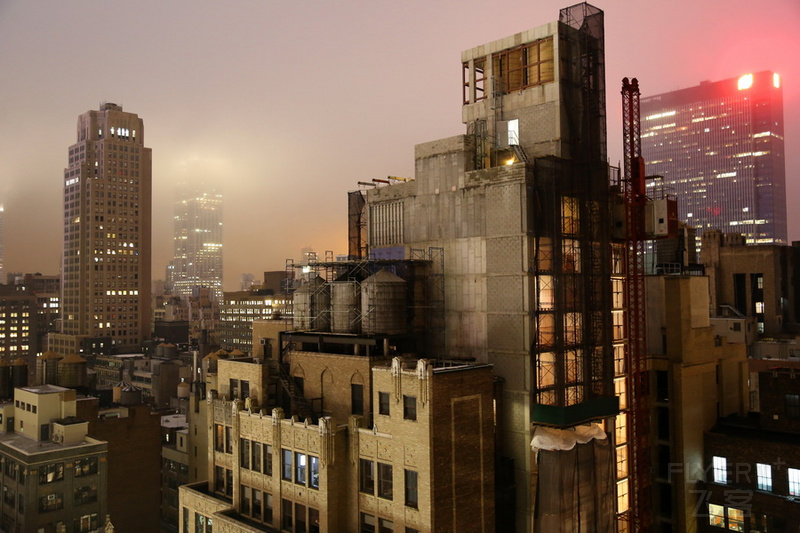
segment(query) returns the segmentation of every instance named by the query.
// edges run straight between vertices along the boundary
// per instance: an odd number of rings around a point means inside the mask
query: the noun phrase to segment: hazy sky
[[[62,181],[79,114],[111,101],[144,119],[144,144],[153,149],[153,278],[161,278],[173,252],[171,237],[174,187],[181,180],[219,181],[224,195],[224,265],[226,290],[236,289],[240,275],[284,268],[286,258],[298,258],[302,247],[346,253],[346,193],[374,177],[413,176],[413,145],[462,133],[460,51],[555,20],[569,1],[447,0],[362,1],[330,0],[134,0],[0,0],[0,203],[5,204],[5,271],[59,273],[62,235]],[[763,70],[775,70],[783,76],[790,240],[800,240],[800,210],[793,206],[800,191],[800,0],[598,1],[593,4],[605,11],[609,152],[613,165],[621,159],[620,79],[624,76],[637,77],[644,96]]]

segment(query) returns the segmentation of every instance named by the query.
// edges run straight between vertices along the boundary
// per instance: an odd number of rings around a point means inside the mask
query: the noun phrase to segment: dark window
[[[796,418],[800,417],[800,395],[796,394],[785,394],[785,401],[786,415],[792,418]]]
[[[79,487],[74,490],[74,499],[75,505],[78,505],[97,502],[98,495],[97,492],[97,485],[88,485]]]
[[[63,508],[63,495],[60,493],[52,493],[39,498],[39,512],[41,513],[59,510]]]
[[[225,472],[225,494],[230,497],[232,496],[233,480],[232,474],[232,470],[226,469]]]
[[[292,454],[291,450],[282,449],[282,479],[290,481],[292,480]]]
[[[378,533],[394,533],[394,526],[392,521],[381,518],[379,520],[379,526]]]
[[[282,528],[292,531],[292,527],[293,523],[292,517],[293,505],[291,501],[284,499],[282,501]]]
[[[273,472],[272,464],[273,458],[273,450],[272,445],[265,444],[263,445],[264,457],[264,468],[263,470],[264,474],[271,476]]]
[[[295,533],[307,533],[306,520],[306,508],[303,504],[295,503]]]
[[[230,399],[239,399],[239,379],[230,379],[229,383],[230,395]]]
[[[361,513],[360,518],[360,533],[375,533],[376,530],[375,525],[375,517],[371,515],[365,513]]]
[[[271,524],[273,520],[273,499],[271,494],[265,492],[263,493],[264,499],[264,522],[270,524]]]
[[[388,392],[379,392],[379,415],[390,415],[390,396]]]
[[[221,466],[215,466],[214,485],[216,492],[224,492],[225,483],[224,470]]]
[[[251,488],[243,485],[240,486],[241,492],[241,502],[240,506],[242,514],[247,515],[251,515],[251,506],[250,508],[252,492]]]
[[[360,492],[371,494],[374,494],[375,477],[374,470],[374,465],[373,461],[362,459],[360,459],[359,470],[359,488]]]
[[[320,533],[320,518],[319,511],[313,508],[309,508],[309,533]]]
[[[251,448],[252,449],[251,466],[252,469],[258,472],[262,472],[262,460],[261,456],[262,446],[258,442],[253,442]]]
[[[363,385],[357,384],[351,384],[351,411],[353,415],[364,415],[363,389]]]
[[[393,478],[392,465],[382,463],[378,463],[378,496],[385,499],[393,499]]]
[[[403,409],[404,419],[409,420],[417,420],[416,397],[412,396],[403,395]]]
[[[242,438],[240,440],[240,459],[241,467],[246,469],[250,469],[250,440]]]
[[[262,492],[254,488],[252,491],[253,498],[252,507],[252,516],[257,519],[261,519],[262,501]]]
[[[225,426],[225,435],[226,439],[225,446],[226,444],[225,453],[233,453],[233,443],[232,428],[228,426]]]
[[[250,395],[249,386],[249,382],[245,380],[240,381],[241,389],[241,399],[245,399],[249,397]]]
[[[405,470],[405,505],[410,507],[417,508],[418,506],[418,472],[410,470]]]

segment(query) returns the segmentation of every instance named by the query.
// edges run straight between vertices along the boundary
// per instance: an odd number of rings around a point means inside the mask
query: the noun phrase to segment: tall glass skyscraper
[[[783,111],[781,80],[778,74],[766,71],[716,82],[704,82],[697,86],[641,99],[642,150],[648,176],[660,176],[664,179],[648,182],[651,187],[665,187],[667,192],[677,196],[680,219],[699,230],[717,229],[725,233],[742,233],[751,244],[787,244],[787,231]]]
[[[215,192],[189,193],[185,187],[175,205],[174,226],[174,258],[167,268],[167,285],[173,294],[184,296],[196,295],[196,289],[200,287],[210,287],[218,299],[222,293],[223,260],[222,239],[222,195]]]

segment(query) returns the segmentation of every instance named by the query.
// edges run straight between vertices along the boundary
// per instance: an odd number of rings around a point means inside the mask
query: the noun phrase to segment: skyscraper
[[[661,175],[667,192],[677,195],[680,219],[701,231],[708,229],[742,233],[749,244],[787,244],[787,234],[783,116],[781,79],[776,73],[766,71],[716,82],[704,82],[697,86],[641,99],[642,125],[642,149],[648,176]],[[652,181],[650,186],[660,186],[659,181]]]
[[[3,283],[4,273],[4,206],[0,203],[0,283]]]
[[[204,193],[183,194],[175,205],[174,228],[174,257],[167,269],[167,284],[173,294],[184,296],[196,295],[196,289],[200,287],[212,288],[216,298],[222,294],[222,195],[216,192]]]
[[[62,265],[62,333],[51,336],[50,348],[58,352],[69,353],[81,350],[100,352],[137,348],[150,333],[151,233],[151,149],[144,146],[143,121],[135,114],[122,111],[122,107],[112,103],[103,103],[99,111],[91,110],[79,116],[77,126],[77,141],[69,149],[69,165],[64,172],[64,239]]]

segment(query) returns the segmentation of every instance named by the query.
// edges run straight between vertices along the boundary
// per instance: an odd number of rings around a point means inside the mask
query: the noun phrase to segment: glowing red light
[[[738,79],[738,83],[737,85],[739,90],[743,90],[751,88],[753,84],[753,74],[747,74],[742,76]]]

